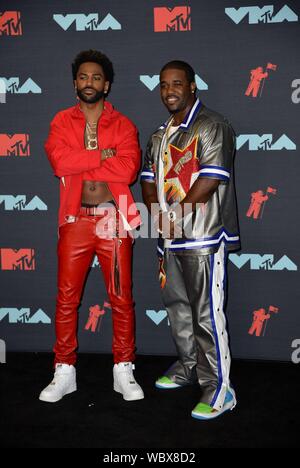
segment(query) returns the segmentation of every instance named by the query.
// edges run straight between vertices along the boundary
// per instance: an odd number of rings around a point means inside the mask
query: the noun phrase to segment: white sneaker
[[[39,400],[47,402],[56,402],[62,399],[64,395],[71,393],[77,390],[76,379],[76,370],[73,365],[63,364],[56,364],[54,377],[51,383],[40,393]]]
[[[124,399],[128,401],[139,400],[144,398],[144,394],[142,389],[135,379],[133,375],[134,365],[130,362],[120,362],[122,363],[115,364],[113,368],[114,386],[115,391],[122,394]]]

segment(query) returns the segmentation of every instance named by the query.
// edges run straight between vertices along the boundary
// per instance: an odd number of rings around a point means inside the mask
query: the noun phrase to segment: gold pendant
[[[97,138],[88,138],[87,149],[91,150],[96,149],[97,149]]]

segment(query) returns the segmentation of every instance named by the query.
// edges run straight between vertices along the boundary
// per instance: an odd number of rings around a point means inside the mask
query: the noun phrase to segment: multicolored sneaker
[[[198,403],[191,413],[192,417],[198,419],[202,420],[206,420],[213,419],[219,416],[225,412],[229,410],[233,410],[237,403],[235,393],[233,389],[227,391],[222,410],[216,410],[210,406],[204,403]]]
[[[180,387],[182,387],[178,384],[177,384],[170,379],[170,378],[166,376],[161,376],[163,377],[158,378],[156,382],[155,383],[156,388],[163,389],[174,389]]]

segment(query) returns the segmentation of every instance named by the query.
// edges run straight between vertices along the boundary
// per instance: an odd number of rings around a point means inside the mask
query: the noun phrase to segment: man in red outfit
[[[58,247],[58,290],[55,321],[56,334],[54,379],[40,394],[40,401],[56,402],[65,395],[76,390],[76,372],[75,368],[77,341],[77,312],[85,279],[94,255],[98,257],[112,309],[114,366],[113,370],[114,390],[122,394],[125,400],[136,400],[144,398],[143,391],[133,377],[133,362],[135,357],[134,316],[131,273],[133,239],[129,232],[140,224],[140,217],[128,186],[135,180],[140,166],[140,151],[136,128],[130,120],[115,110],[105,98],[113,81],[114,73],[112,64],[106,56],[97,51],[89,50],[78,54],[72,66],[75,91],[79,101],[77,105],[60,112],[52,120],[45,148],[54,173],[60,180],[59,236]]]

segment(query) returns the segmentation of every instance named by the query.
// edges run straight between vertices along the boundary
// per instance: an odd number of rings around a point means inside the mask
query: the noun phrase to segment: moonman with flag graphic
[[[240,248],[233,177],[233,159],[235,148],[235,136],[229,122],[221,115],[205,107],[196,96],[195,72],[189,64],[178,60],[167,63],[162,69],[160,75],[161,97],[171,116],[149,139],[141,178],[144,202],[153,216],[155,227],[159,234],[160,280],[164,304],[167,311],[173,337],[179,358],[156,382],[156,387],[165,390],[174,389],[198,382],[202,390],[200,400],[191,413],[194,418],[205,420],[215,418],[236,405],[236,397],[230,381],[230,355],[224,310],[226,293],[226,261],[228,252]]]
[[[264,85],[265,79],[269,76],[268,71],[269,70],[276,71],[278,66],[269,62],[268,62],[266,66],[266,71],[263,70],[263,67],[260,66],[256,68],[251,70],[250,82],[245,93],[246,96],[250,96],[252,93],[252,97],[256,98],[258,95],[259,90],[260,90],[260,94],[259,98],[262,94],[262,92]]]

